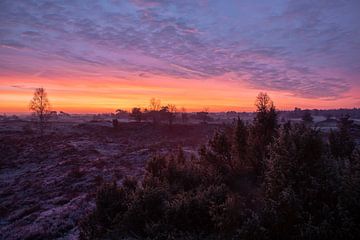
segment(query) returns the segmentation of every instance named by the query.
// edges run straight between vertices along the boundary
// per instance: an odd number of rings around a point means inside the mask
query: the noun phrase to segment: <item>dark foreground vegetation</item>
[[[338,130],[326,135],[306,124],[278,124],[275,108],[266,94],[259,94],[257,101],[257,113],[252,124],[245,124],[240,118],[232,125],[218,131],[206,146],[200,147],[198,155],[186,156],[180,147],[176,154],[157,155],[148,161],[145,176],[140,182],[130,177],[125,178],[121,186],[109,182],[97,191],[96,209],[80,222],[80,237],[84,239],[246,239],[360,239],[360,152],[351,136],[352,123],[348,117],[343,117],[339,123]]]

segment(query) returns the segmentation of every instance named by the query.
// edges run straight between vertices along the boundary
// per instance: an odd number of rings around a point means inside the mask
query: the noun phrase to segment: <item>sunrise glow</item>
[[[213,111],[254,111],[254,97],[260,91],[267,91],[280,109],[307,108],[351,108],[360,106],[359,25],[358,3],[341,5],[321,3],[311,3],[311,13],[301,6],[307,3],[280,1],[275,3],[251,4],[244,2],[230,1],[226,3],[201,1],[189,4],[140,1],[105,1],[68,4],[38,1],[34,4],[27,1],[16,4],[11,1],[1,3],[0,24],[0,113],[28,113],[28,103],[35,88],[43,87],[47,90],[53,110],[78,113],[112,112],[119,108],[130,110],[133,106],[148,107],[149,99],[156,97],[166,104],[171,103],[195,112],[206,107]]]

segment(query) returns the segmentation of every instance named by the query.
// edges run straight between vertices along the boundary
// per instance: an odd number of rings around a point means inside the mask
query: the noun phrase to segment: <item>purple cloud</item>
[[[226,2],[200,1],[147,1],[143,0],[123,1],[71,1],[58,2],[44,1],[0,1],[0,57],[6,61],[0,61],[0,69],[8,73],[22,72],[31,74],[42,72],[57,74],[61,71],[65,74],[74,74],[73,69],[59,68],[59,61],[77,69],[76,73],[87,75],[89,67],[95,73],[98,66],[105,67],[109,69],[125,71],[144,77],[148,74],[168,75],[181,78],[198,79],[206,79],[232,73],[239,78],[233,80],[245,81],[255,88],[285,91],[301,97],[318,97],[328,99],[340,98],[353,87],[359,87],[359,81],[350,80],[360,78],[360,5],[358,1],[310,1],[280,0],[267,3],[255,3],[251,1],[230,1]],[[33,58],[35,63],[26,62]]]

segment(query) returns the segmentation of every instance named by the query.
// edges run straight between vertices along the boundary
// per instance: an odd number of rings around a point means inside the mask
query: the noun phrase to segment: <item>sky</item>
[[[119,108],[128,110],[132,107],[147,107],[151,98],[160,99],[163,105],[174,104],[194,112],[206,108],[212,111],[253,111],[256,95],[260,92],[268,92],[278,109],[309,108],[347,108],[360,107],[360,0],[319,0],[315,1],[281,0],[262,1],[250,0],[198,1],[176,0],[131,0],[87,1],[67,0],[60,1],[34,0],[0,0],[0,113],[28,112],[28,105],[35,88],[44,87],[48,93],[53,110],[80,113],[113,112]]]

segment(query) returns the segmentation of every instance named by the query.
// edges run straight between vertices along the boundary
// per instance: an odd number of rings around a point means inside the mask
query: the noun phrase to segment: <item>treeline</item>
[[[207,145],[200,148],[198,156],[186,156],[181,148],[165,156],[156,156],[148,161],[144,178],[140,181],[130,177],[125,178],[122,185],[108,184],[99,189],[96,198],[96,209],[80,223],[81,239],[118,239],[132,237],[136,239],[360,239],[360,152],[350,133],[352,123],[348,117],[342,118],[337,131],[333,131],[327,138],[320,132],[303,124],[278,124],[277,113],[273,104],[266,94],[260,93],[257,99],[257,112],[253,122],[247,124],[239,119],[232,125],[216,133]]]
[[[340,118],[347,115],[351,117],[352,118],[360,118],[360,110],[359,108],[347,109],[341,109],[343,108],[337,109],[303,109],[295,107],[296,108],[292,111],[280,111],[279,114],[284,117],[289,118],[301,118],[306,114],[310,114],[313,116],[323,116],[327,118],[327,119],[334,118]]]
[[[205,123],[211,121],[222,121],[232,119],[239,117],[248,118],[253,116],[254,112],[239,112],[231,111],[209,115],[209,109],[205,108],[201,111],[193,113],[187,113],[185,108],[183,107],[179,109],[173,104],[162,105],[159,99],[152,98],[148,108],[133,107],[129,112],[122,109],[118,109],[113,113],[94,114],[92,121],[100,121],[107,118],[112,117],[113,121],[114,127],[118,126],[118,118],[130,118],[137,122],[146,121],[151,121],[154,123],[167,122],[171,125],[175,121],[186,123],[190,120],[194,120],[198,122]],[[356,108],[350,109],[332,109],[328,110],[308,109],[303,110],[296,107],[293,111],[279,111],[278,114],[281,118],[281,122],[285,122],[286,119],[297,118],[301,118],[305,123],[313,123],[313,116],[325,116],[329,121],[333,118],[339,119],[344,116],[349,116],[352,118],[360,118],[360,109]],[[37,88],[34,93],[34,95],[29,104],[29,108],[33,113],[32,115],[38,120],[39,126],[42,132],[46,122],[50,119],[71,118],[73,115],[61,111],[59,112],[51,110],[49,99],[48,99],[46,90],[43,88]],[[4,115],[0,115],[0,121],[16,120],[20,120],[18,116],[14,115],[8,116]]]
[[[134,120],[138,122],[145,121],[152,121],[153,123],[168,122],[169,125],[172,125],[176,119],[180,120],[182,123],[186,123],[190,120],[197,120],[205,123],[211,120],[208,109],[206,108],[202,111],[194,113],[187,113],[185,108],[178,109],[174,104],[162,105],[160,99],[151,98],[149,108],[142,109],[139,107],[134,107],[130,112],[120,109],[117,110],[115,116],[120,117],[129,117]]]

